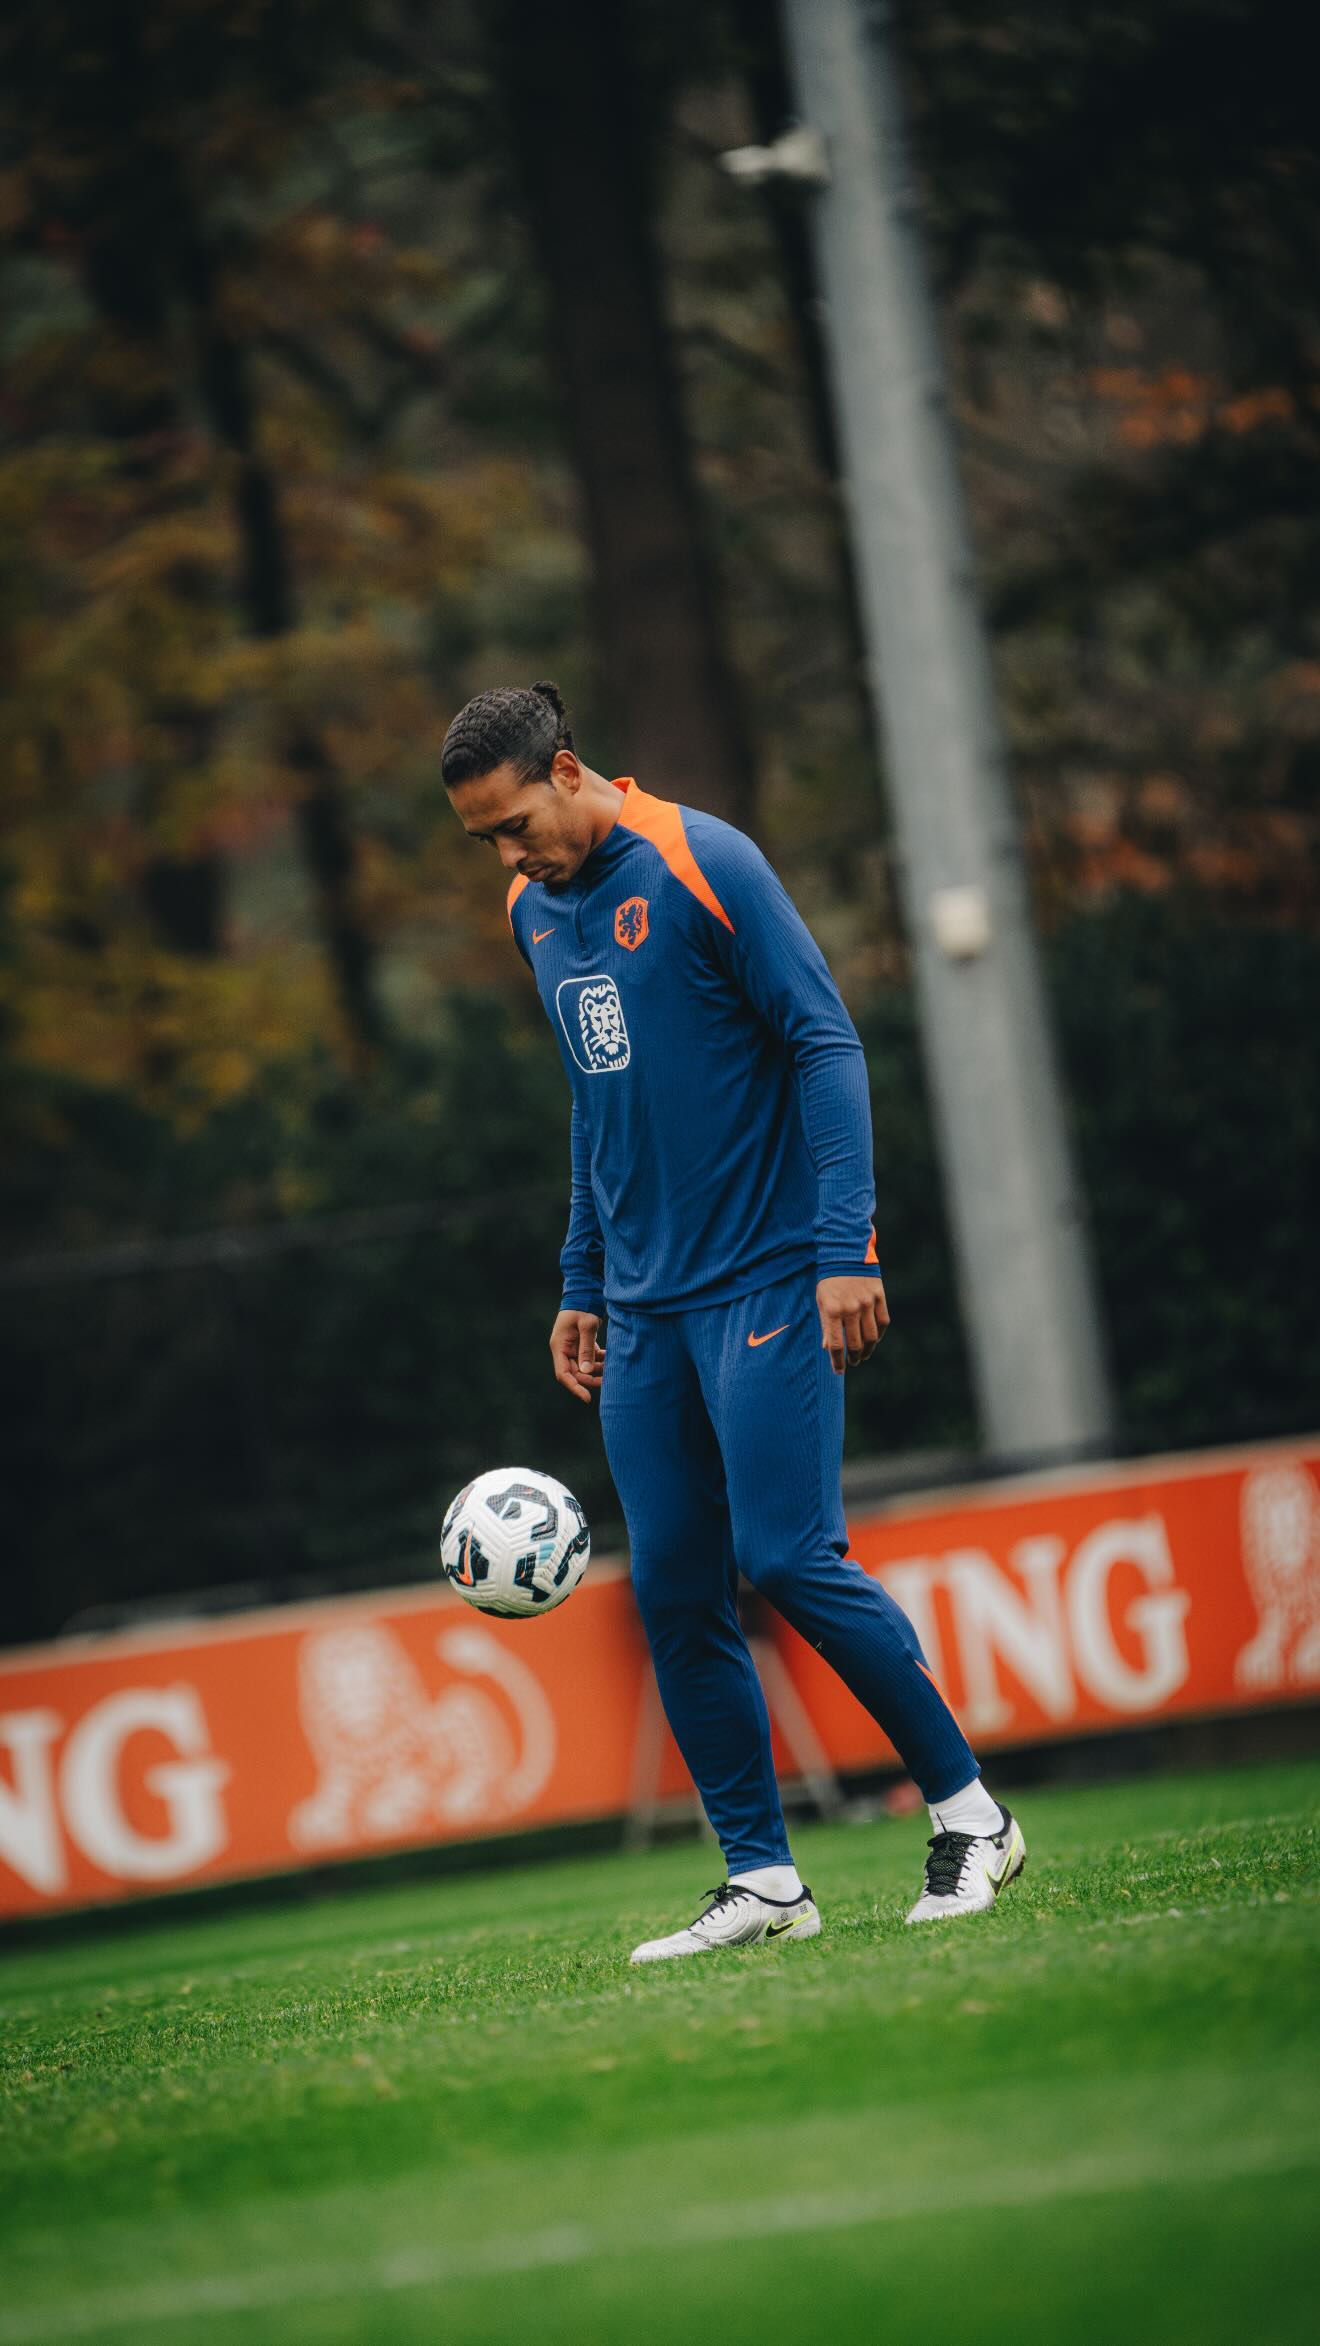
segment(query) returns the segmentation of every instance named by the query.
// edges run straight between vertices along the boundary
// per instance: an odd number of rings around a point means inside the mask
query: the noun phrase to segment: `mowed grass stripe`
[[[529,2093],[525,2140],[516,2154],[493,2143],[478,2114],[444,2117],[415,2163],[401,2170],[366,2146],[354,2179],[315,2188],[305,2179],[232,2198],[189,2190],[182,2205],[151,2196],[97,2215],[91,2192],[78,2234],[76,2277],[60,2262],[70,2226],[67,2207],[45,2212],[10,2242],[4,2303],[11,2314],[47,2301],[56,2272],[64,2294],[89,2295],[94,2284],[113,2296],[157,2272],[201,2282],[217,2269],[217,2223],[229,2270],[257,2272],[336,2262],[348,2241],[377,2261],[425,2242],[482,2257],[489,2241],[495,2268],[522,2211],[529,2236],[589,2223],[592,2231],[627,2239],[676,2210],[759,2201],[833,2202],[844,2188],[863,2186],[880,2198],[941,2207],[950,2174],[1064,2171],[1084,2150],[1108,2171],[1133,2154],[1140,2168],[1156,2157],[1169,2181],[1196,2169],[1207,2148],[1238,2140],[1307,2143],[1318,2130],[1314,2095],[1287,2061],[1253,2066],[1250,2086],[1261,2118],[1244,2124],[1242,2080],[1217,2060],[1118,2069],[1111,2078],[1065,2072],[1053,2086],[1016,2074],[1024,2029],[1004,2026],[986,2056],[969,2061],[952,2128],[947,2089],[916,2102],[887,2093],[883,2041],[871,2053],[871,2097],[862,2107],[848,2107],[828,2070],[786,2121],[779,2101],[764,2123],[747,2114],[757,2100],[716,2087],[705,2097],[706,2123],[695,2130],[675,2124],[662,2092],[666,2073],[643,2064],[632,2089],[651,2105],[634,2114],[633,2140],[567,2143]],[[750,2038],[744,2064],[759,2065],[759,2050]]]
[[[565,2224],[544,2231],[514,2232],[459,2248],[418,2243],[380,2258],[271,2268],[263,2272],[226,2272],[64,2303],[33,2314],[0,2316],[0,2346],[27,2346],[215,2315],[257,2312],[284,2304],[374,2296],[646,2254],[662,2247],[665,2252],[931,2219],[930,2190],[891,2182],[886,2188],[669,2208],[660,2220],[602,2231],[585,2224]],[[960,2178],[941,2196],[940,2224],[972,2211],[1021,2209],[1052,2201],[1214,2186],[1320,2168],[1320,2132],[1291,2141],[1243,2139],[1209,2148],[1171,2170],[1166,2155],[1081,2156],[1048,2168],[1012,2168]]]

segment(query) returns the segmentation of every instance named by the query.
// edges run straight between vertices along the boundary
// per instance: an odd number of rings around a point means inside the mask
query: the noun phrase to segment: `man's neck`
[[[613,781],[590,769],[583,768],[584,783],[590,794],[588,801],[592,820],[591,839],[592,850],[600,845],[617,823],[624,804],[624,794]]]

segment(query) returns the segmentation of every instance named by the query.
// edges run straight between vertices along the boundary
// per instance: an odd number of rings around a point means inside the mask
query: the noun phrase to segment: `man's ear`
[[[580,789],[583,777],[581,762],[573,751],[562,747],[553,757],[550,770],[550,776],[557,786],[569,795],[576,795]]]

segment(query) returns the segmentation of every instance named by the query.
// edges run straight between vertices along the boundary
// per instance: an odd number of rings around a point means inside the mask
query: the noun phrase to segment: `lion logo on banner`
[[[615,941],[629,951],[636,951],[649,935],[649,902],[644,896],[633,896],[620,904],[616,909],[614,921]]]
[[[1238,1655],[1234,1674],[1240,1687],[1267,1689],[1290,1683],[1302,1686],[1320,1684],[1320,1490],[1306,1465],[1294,1459],[1253,1469],[1245,1477],[1241,1498],[1241,1544],[1246,1575],[1259,1618],[1256,1633]]]
[[[437,1651],[450,1670],[475,1683],[452,1684],[430,1699],[414,1662],[394,1630],[369,1620],[313,1630],[302,1640],[298,1665],[300,1718],[320,1773],[315,1791],[291,1813],[287,1828],[294,1848],[309,1850],[425,1835],[433,1826],[467,1826],[504,1820],[529,1807],[549,1776],[556,1752],[555,1724],[546,1696],[532,1671],[478,1624],[457,1626],[437,1639]]]

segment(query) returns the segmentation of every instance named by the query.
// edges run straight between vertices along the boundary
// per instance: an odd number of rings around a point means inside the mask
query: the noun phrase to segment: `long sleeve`
[[[572,1172],[569,1226],[560,1257],[564,1284],[561,1309],[604,1313],[604,1243],[592,1189],[590,1141],[576,1099],[572,1111],[571,1134]]]
[[[753,1007],[789,1053],[793,1065],[802,1125],[819,1184],[814,1229],[817,1277],[878,1271],[873,1220],[875,1201],[869,1090],[863,1048],[821,951],[768,862],[751,841],[726,826],[698,818],[691,826],[701,867],[729,921],[711,923],[711,935],[724,966]]]

